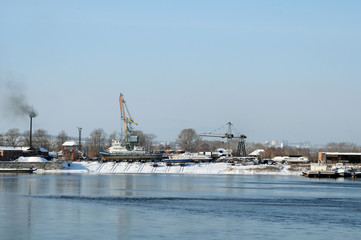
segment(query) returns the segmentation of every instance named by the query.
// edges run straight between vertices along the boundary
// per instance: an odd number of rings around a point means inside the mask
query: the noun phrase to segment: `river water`
[[[175,175],[143,174],[104,175],[76,174],[42,175],[36,174],[12,175],[0,175],[0,239],[148,239],[330,239],[345,238],[358,239],[361,234],[361,181],[357,179],[309,179],[299,176],[231,175]]]

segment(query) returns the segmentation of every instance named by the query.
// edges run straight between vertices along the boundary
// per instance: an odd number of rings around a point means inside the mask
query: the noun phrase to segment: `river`
[[[361,231],[361,181],[357,179],[310,179],[299,176],[249,175],[203,175],[129,174],[70,174],[30,174],[18,175],[6,174],[0,175],[0,225],[1,239],[139,239],[316,239],[359,238]]]

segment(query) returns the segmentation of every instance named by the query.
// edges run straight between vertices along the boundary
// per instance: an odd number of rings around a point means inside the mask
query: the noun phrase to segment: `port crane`
[[[232,156],[232,149],[231,145],[233,137],[234,138],[239,139],[239,140],[237,148],[237,155],[242,156],[246,156],[245,141],[246,135],[242,134],[240,134],[236,136],[232,133],[232,128],[233,124],[230,122],[227,123],[227,124],[209,133],[204,133],[199,135],[205,137],[211,137],[226,138],[227,140],[227,148],[229,149],[226,149],[227,152],[227,156]],[[222,134],[215,134],[213,133],[217,131],[220,129],[226,127],[224,126],[228,125],[228,129],[226,133]]]
[[[119,99],[121,118],[122,123],[123,121],[125,134],[124,144],[129,146],[135,143],[138,143],[139,141],[139,137],[137,136],[131,136],[132,131],[133,129],[132,124],[137,125],[139,124],[135,122],[131,116],[122,93],[120,93]]]

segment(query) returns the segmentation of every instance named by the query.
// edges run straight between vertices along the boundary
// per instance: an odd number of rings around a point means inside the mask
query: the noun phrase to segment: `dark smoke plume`
[[[6,88],[5,91],[2,97],[2,104],[5,111],[4,110],[4,115],[9,116],[9,115],[16,118],[18,117],[22,117],[27,116],[32,118],[37,116],[37,112],[34,108],[33,106],[28,103],[24,94],[22,85],[13,81],[9,81],[5,84]]]
[[[24,95],[18,93],[17,95],[13,95],[9,96],[7,109],[8,108],[15,116],[21,116],[26,115],[30,117],[36,117],[37,115],[37,113],[33,106],[30,105],[26,102],[25,97]]]

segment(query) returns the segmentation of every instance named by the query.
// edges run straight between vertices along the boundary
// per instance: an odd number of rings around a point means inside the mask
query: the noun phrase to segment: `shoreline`
[[[98,174],[213,174],[248,175],[302,175],[302,172],[308,168],[304,165],[301,166],[281,164],[271,165],[266,164],[260,165],[246,165],[227,163],[188,163],[184,165],[180,164],[172,164],[172,166],[167,166],[165,162],[160,162],[154,167],[154,163],[148,162],[147,163],[135,162],[131,163],[125,162],[116,163],[112,162],[101,163],[103,162],[89,162],[82,161],[78,162],[62,162],[63,169],[47,170],[39,169],[33,173],[39,174],[54,173],[75,173]]]

